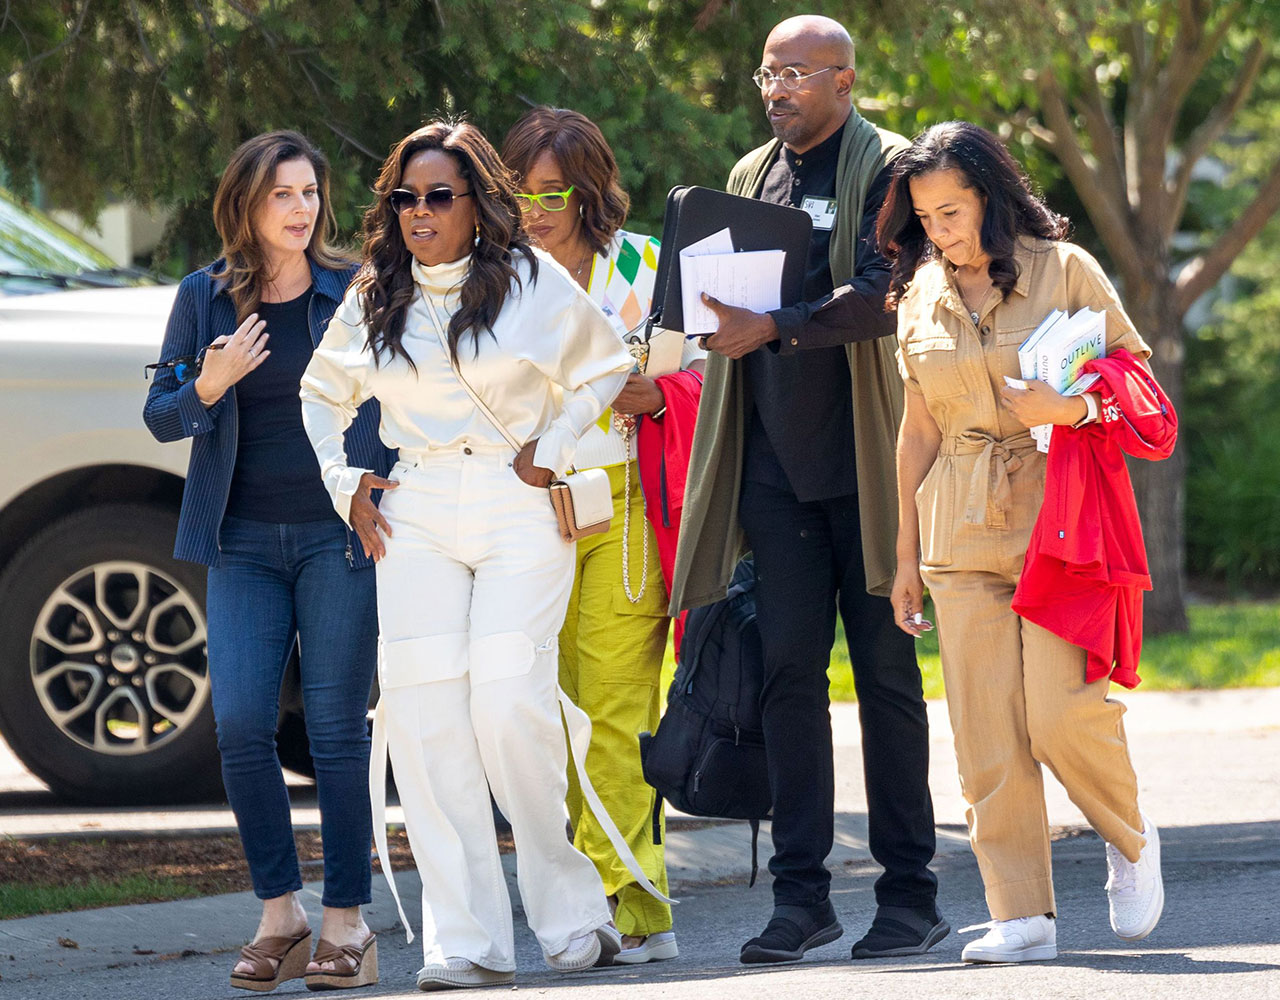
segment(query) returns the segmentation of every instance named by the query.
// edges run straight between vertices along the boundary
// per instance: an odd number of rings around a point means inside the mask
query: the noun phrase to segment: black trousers
[[[833,643],[837,607],[844,624],[859,704],[871,855],[885,870],[874,885],[879,906],[929,907],[936,897],[936,878],[928,868],[936,847],[932,801],[928,787],[928,722],[913,640],[893,624],[890,600],[866,593],[857,495],[803,503],[787,488],[746,480],[740,498],[740,518],[755,558],[757,619],[763,643],[765,667],[762,712],[773,804],[772,831],[775,852],[770,862],[775,905],[822,906],[828,897],[830,877],[824,863],[833,845],[834,775],[827,672]]]

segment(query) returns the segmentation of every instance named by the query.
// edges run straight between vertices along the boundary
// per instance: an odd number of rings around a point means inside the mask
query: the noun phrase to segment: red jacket
[[[637,429],[637,453],[641,485],[644,492],[646,516],[654,530],[663,578],[670,593],[689,462],[703,380],[696,372],[683,370],[656,377],[656,381],[664,394],[666,412],[660,420],[642,419]],[[678,656],[685,617],[682,613],[675,621],[673,643]]]
[[[1108,677],[1127,688],[1136,688],[1142,637],[1142,592],[1152,589],[1140,522],[1124,453],[1157,461],[1171,455],[1176,441],[1177,417],[1170,402],[1153,377],[1123,348],[1084,367],[1101,375],[1104,386],[1100,420],[1078,429],[1055,426],[1048,456],[1044,502],[1032,533],[1023,570],[1012,603],[1013,611],[1087,651],[1086,682]]]

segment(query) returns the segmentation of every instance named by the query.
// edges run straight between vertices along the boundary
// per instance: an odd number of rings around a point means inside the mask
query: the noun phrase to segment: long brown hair
[[[253,216],[274,187],[277,166],[283,162],[305,159],[312,165],[316,178],[321,208],[305,253],[312,261],[333,271],[348,267],[354,262],[341,251],[329,245],[337,229],[330,202],[329,164],[322,152],[297,131],[275,131],[250,138],[234,151],[223,173],[214,197],[213,216],[216,229],[222,241],[221,255],[225,260],[224,266],[217,276],[234,303],[238,321],[259,308],[268,279],[266,258],[253,227]]]
[[[574,110],[538,106],[526,113],[508,132],[503,143],[502,156],[504,163],[523,180],[539,156],[548,149],[552,152],[567,182],[581,195],[583,234],[595,253],[604,253],[609,242],[625,221],[629,210],[629,198],[619,183],[619,172],[615,156],[597,125],[584,115]]]
[[[478,352],[480,331],[490,331],[510,291],[522,284],[514,262],[517,253],[529,260],[531,281],[537,278],[538,263],[521,226],[521,211],[516,200],[514,179],[482,132],[469,122],[448,119],[433,121],[409,134],[395,145],[384,162],[374,187],[375,201],[364,214],[364,264],[354,282],[361,300],[367,330],[367,343],[377,363],[384,351],[414,363],[401,344],[408,310],[416,291],[411,269],[412,255],[404,241],[398,217],[389,203],[389,194],[401,185],[405,166],[415,154],[428,150],[440,150],[452,157],[473,192],[478,232],[468,271],[460,290],[460,306],[450,319],[448,331],[449,348],[456,362],[462,334],[471,331]]]
[[[991,257],[987,270],[994,286],[1007,298],[1020,276],[1013,252],[1019,237],[1028,236],[1049,240],[1064,240],[1070,229],[1069,219],[1053,212],[1035,194],[1019,164],[993,134],[970,122],[952,121],[934,125],[915,137],[910,147],[894,160],[890,185],[878,216],[876,236],[882,251],[893,263],[885,310],[896,309],[919,266],[939,255],[914,212],[909,185],[912,178],[939,170],[954,169],[960,173],[964,186],[973,190],[986,200],[980,235],[981,248]]]

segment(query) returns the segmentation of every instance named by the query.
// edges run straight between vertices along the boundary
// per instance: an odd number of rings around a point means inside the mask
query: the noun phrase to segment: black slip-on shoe
[[[800,960],[808,950],[835,941],[843,935],[843,929],[837,919],[833,908],[828,901],[825,908],[815,913],[800,906],[778,906],[763,932],[745,943],[741,950],[740,961],[744,964],[765,964],[794,962]]]
[[[949,923],[935,910],[923,911],[900,907],[883,906],[878,909],[870,929],[852,948],[851,956],[854,960],[922,955],[950,933]]]

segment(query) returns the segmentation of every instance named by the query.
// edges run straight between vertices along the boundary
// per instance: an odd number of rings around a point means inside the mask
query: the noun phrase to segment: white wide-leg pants
[[[375,744],[386,740],[423,889],[423,952],[426,965],[457,956],[498,972],[515,970],[512,916],[496,842],[488,791],[511,823],[518,852],[518,886],[530,926],[548,955],[610,920],[602,883],[593,865],[566,837],[566,748],[557,681],[559,636],[572,586],[574,549],[560,539],[546,491],[523,484],[511,467],[512,452],[473,447],[403,459],[392,472],[400,487],[385,494],[380,507],[391,528],[386,555],[377,565],[381,697],[375,720]],[[390,880],[379,772],[386,767],[381,745],[375,745],[371,784],[380,854]]]

